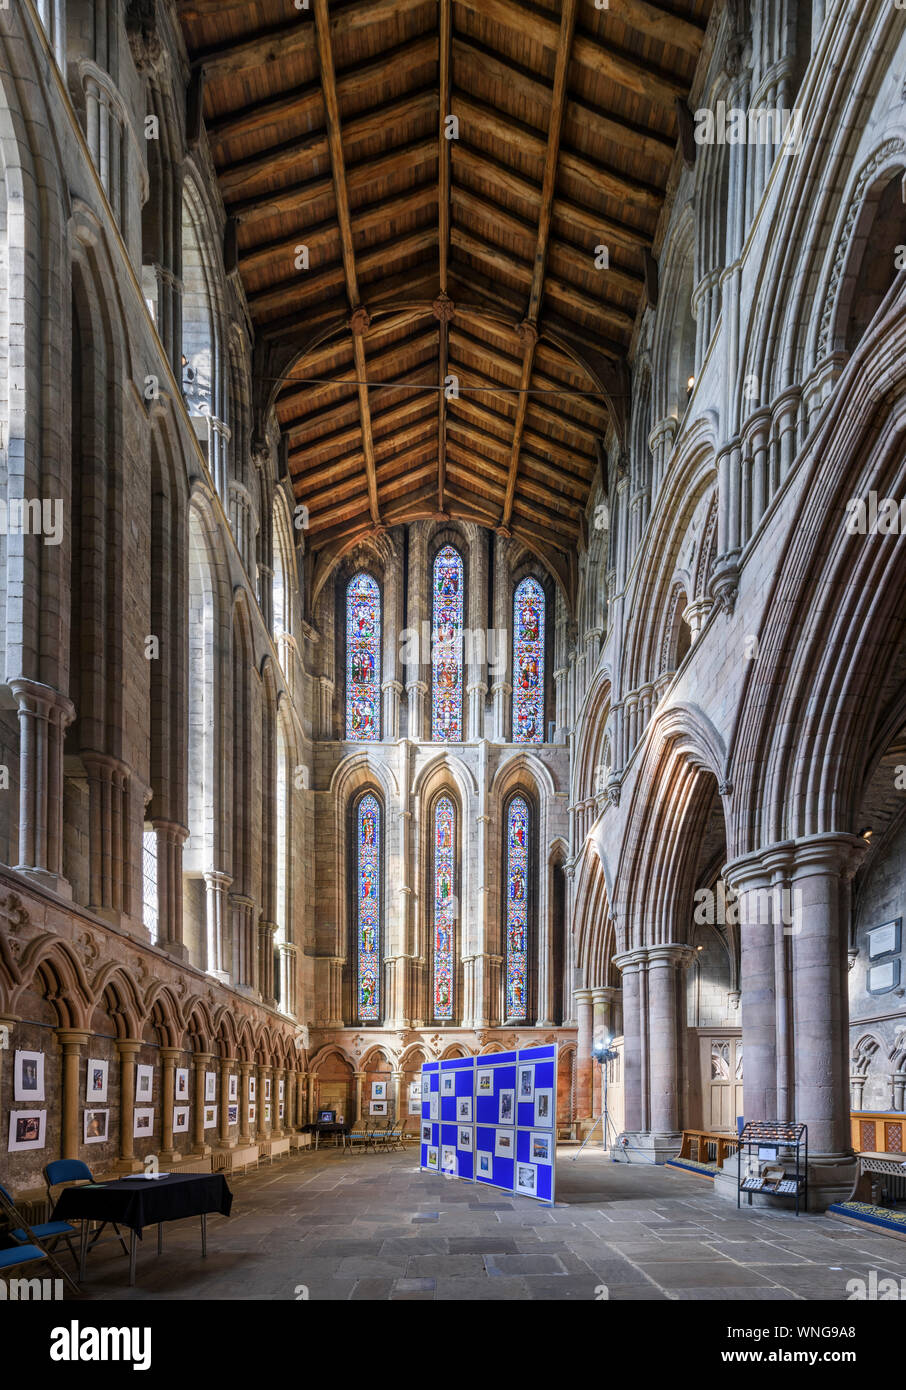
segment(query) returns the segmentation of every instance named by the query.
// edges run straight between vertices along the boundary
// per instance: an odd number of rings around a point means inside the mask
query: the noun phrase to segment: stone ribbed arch
[[[60,1027],[83,1029],[88,1028],[94,1001],[102,991],[94,989],[90,986],[81,963],[67,942],[43,934],[31,941],[18,961],[19,981],[10,994],[10,1013],[14,1016],[20,1012],[20,1000],[26,992],[33,991],[41,995],[54,1007]],[[133,991],[129,1000],[132,1006],[137,1002]]]

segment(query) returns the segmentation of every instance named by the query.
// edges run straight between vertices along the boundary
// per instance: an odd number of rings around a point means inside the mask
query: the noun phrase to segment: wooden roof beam
[[[297,300],[299,304],[306,304],[321,293],[345,281],[348,295],[348,271],[346,265],[347,253],[343,238],[347,235],[352,236],[347,224],[345,233],[341,224],[341,245],[343,249],[343,265],[330,267],[314,276],[298,272],[249,297],[248,301],[253,313],[264,313],[269,309],[285,305],[289,299]],[[393,238],[378,244],[359,255],[356,262],[359,272],[366,273],[379,270],[390,263],[436,246],[437,230],[433,224],[400,238]],[[302,291],[301,295],[293,297],[292,290]],[[358,295],[358,282],[356,278],[356,292]]]
[[[445,508],[446,440],[446,381],[448,369],[449,324],[453,308],[448,295],[448,265],[450,245],[451,207],[451,142],[446,120],[451,111],[452,69],[452,0],[439,0],[439,95],[438,156],[438,213],[439,295],[435,310],[439,323],[438,346],[438,374],[439,380],[438,409],[437,476],[438,512],[443,515]]]

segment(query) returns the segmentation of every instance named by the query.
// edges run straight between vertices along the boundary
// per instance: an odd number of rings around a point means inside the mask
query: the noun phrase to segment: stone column
[[[157,859],[158,932],[157,946],[182,961],[188,960],[188,952],[184,943],[183,920],[183,847],[188,834],[186,827],[169,821],[155,820],[151,823],[155,832]]]
[[[259,987],[264,1003],[271,1007],[276,1007],[276,999],[274,991],[274,941],[278,928],[276,923],[260,918],[258,926],[259,970]]]
[[[314,1095],[316,1083],[316,1077],[314,1073],[309,1073],[307,1077],[306,1121],[306,1123],[312,1123],[314,1119],[315,1109]]]
[[[243,1061],[239,1063],[239,1073],[240,1077],[239,1088],[239,1145],[246,1146],[252,1142],[250,1131],[248,1114],[249,1104],[248,1083],[250,1074],[254,1071],[252,1064]]]
[[[230,983],[226,952],[227,934],[227,924],[229,920],[229,887],[232,881],[229,875],[217,870],[209,870],[204,873],[206,888],[206,913],[207,971],[223,983]]]
[[[657,1144],[664,1138],[680,1138],[686,1086],[685,1047],[686,1029],[683,983],[683,974],[692,957],[691,948],[680,943],[649,947],[648,956],[650,1128]]]
[[[609,1042],[613,1037],[615,1030],[613,1026],[613,1000],[618,991],[608,987],[597,987],[591,990],[593,1014],[592,1037],[592,1048]],[[592,1113],[599,1114],[603,1107],[601,1069],[599,1065],[593,1062],[592,1067]]]
[[[164,1163],[173,1163],[179,1156],[173,1144],[173,1115],[175,1096],[175,1072],[177,1061],[180,1056],[180,1049],[172,1047],[160,1047],[161,1067],[161,1146],[159,1157]]]
[[[229,898],[232,920],[233,938],[233,985],[245,993],[254,994],[258,988],[258,958],[256,922],[257,910],[255,902],[247,895],[231,893]]]
[[[359,1126],[363,1120],[363,1086],[365,1078],[365,1073],[357,1071],[354,1073],[355,1087],[355,1103],[354,1123]]]
[[[211,1146],[205,1141],[204,1117],[205,1097],[205,1074],[214,1060],[214,1055],[206,1052],[197,1052],[193,1056],[195,1101],[193,1119],[193,1153],[201,1157],[211,1152]]]
[[[284,1068],[276,1068],[273,1073],[273,1088],[272,1133],[274,1137],[283,1137],[284,1127],[280,1115],[280,1090],[281,1082],[284,1082],[284,1095],[285,1093],[285,1080],[286,1074]]]
[[[11,1047],[11,1042],[16,1024],[19,1020],[15,1016],[0,1014],[0,1084],[2,1084],[4,1058],[9,1058],[12,1065],[13,1053]]]
[[[269,1137],[269,1131],[265,1117],[265,1105],[273,1105],[273,1099],[266,1100],[266,1081],[269,1075],[269,1068],[260,1065],[257,1069],[257,1138],[260,1143]]]
[[[61,1157],[65,1159],[78,1159],[80,1143],[79,1120],[80,1113],[79,1098],[79,1065],[82,1045],[90,1039],[90,1033],[78,1030],[56,1029],[56,1035],[60,1043],[62,1055],[62,1112]]]
[[[643,950],[635,950],[614,957],[614,963],[622,972],[622,982],[624,1050],[623,1063],[624,1093],[624,1124],[627,1132],[638,1132],[642,1130],[645,1120],[644,1110],[642,1050],[642,999],[643,973],[646,954]]]
[[[591,1117],[592,1109],[592,1073],[593,1017],[592,990],[582,989],[573,992],[574,1006],[578,1027],[576,1085],[576,1112],[579,1119]]]
[[[19,768],[18,871],[67,897],[72,895],[62,872],[63,812],[63,746],[65,730],[75,717],[75,707],[67,697],[49,686],[20,676],[8,681],[17,703],[20,734]]]
[[[116,1172],[127,1173],[141,1170],[142,1164],[134,1157],[134,1140],[133,1136],[135,1092],[135,1059],[142,1045],[139,1039],[118,1039],[115,1043],[120,1062],[120,1155],[115,1166]]]
[[[400,1122],[406,1118],[402,1115],[401,1104],[401,1081],[404,1074],[400,1071],[393,1071],[391,1074],[391,1095],[392,1117],[395,1121]]]
[[[300,1128],[311,1121],[308,1109],[308,1073],[304,1071],[299,1071],[296,1076],[297,1086],[296,1111],[296,1127]]]
[[[218,1130],[218,1148],[230,1148],[235,1146],[236,1142],[230,1135],[230,1128],[228,1122],[229,1084],[231,1073],[231,1059],[222,1057],[220,1071]]]

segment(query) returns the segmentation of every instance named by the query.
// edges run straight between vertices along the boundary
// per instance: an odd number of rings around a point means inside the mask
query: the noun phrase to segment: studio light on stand
[[[611,1045],[612,1039],[608,1037],[602,1042],[595,1043],[592,1049],[592,1058],[601,1064],[602,1072],[602,1091],[603,1103],[602,1112],[595,1118],[592,1126],[573,1158],[575,1162],[594,1133],[598,1125],[602,1123],[602,1136],[605,1148],[609,1151],[613,1162],[619,1161],[613,1156],[612,1146],[616,1141],[617,1137],[614,1125],[608,1109],[608,1064],[616,1060],[620,1054]]]

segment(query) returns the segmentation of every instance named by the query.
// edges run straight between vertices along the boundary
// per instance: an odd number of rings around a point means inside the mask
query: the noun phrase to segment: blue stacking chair
[[[43,1170],[49,1200],[52,1210],[55,1200],[52,1188],[63,1184],[95,1181],[91,1171],[83,1161],[76,1159],[61,1159],[47,1164]],[[107,1222],[101,1222],[88,1246],[88,1250],[94,1249]],[[126,1255],[129,1256],[129,1249],[116,1223],[110,1223]]]
[[[78,1284],[68,1275],[51,1250],[43,1248],[39,1231],[68,1225],[60,1222],[39,1223],[38,1227],[32,1228],[18,1211],[8,1191],[0,1185],[0,1211],[9,1223],[11,1237],[17,1242],[13,1247],[0,1250],[0,1269],[3,1273],[21,1266],[47,1261],[53,1270],[61,1276],[76,1294],[80,1292]],[[64,1231],[53,1231],[56,1238],[64,1235]],[[70,1236],[74,1228],[69,1227]]]
[[[31,1234],[40,1242],[42,1249],[54,1250],[61,1239],[65,1242],[78,1269],[78,1257],[73,1244],[73,1237],[76,1233],[75,1228],[67,1221],[51,1221],[39,1223],[30,1227]],[[11,1227],[7,1233],[18,1246],[26,1246],[29,1242],[29,1237],[25,1227],[21,1226],[15,1228]],[[0,1184],[0,1198],[4,1199],[4,1210],[8,1213],[10,1209],[15,1210],[15,1200],[7,1190]]]

